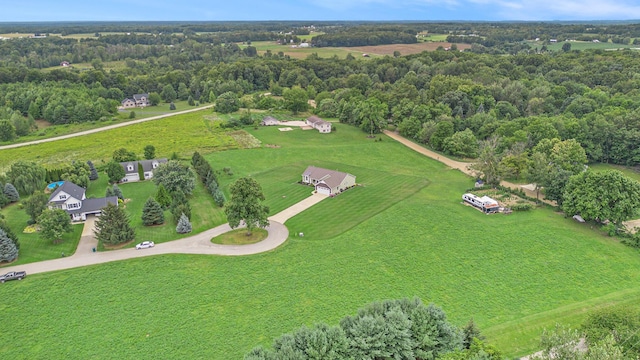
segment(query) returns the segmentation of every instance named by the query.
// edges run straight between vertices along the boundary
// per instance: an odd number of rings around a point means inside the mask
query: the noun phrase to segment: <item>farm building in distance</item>
[[[260,124],[260,125],[265,126],[269,126],[278,125],[279,123],[279,121],[271,116],[268,116],[264,117]]]
[[[495,213],[499,211],[499,205],[497,201],[487,196],[479,197],[471,193],[467,193],[462,196],[463,201],[469,204],[486,213]]]

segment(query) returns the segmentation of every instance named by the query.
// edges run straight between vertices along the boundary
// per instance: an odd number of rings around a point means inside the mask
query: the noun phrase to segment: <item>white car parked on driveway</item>
[[[153,241],[144,241],[144,242],[137,244],[136,247],[137,250],[142,249],[154,247],[154,245],[155,245]]]

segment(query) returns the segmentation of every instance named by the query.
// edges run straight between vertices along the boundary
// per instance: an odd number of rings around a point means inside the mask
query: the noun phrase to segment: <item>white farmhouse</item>
[[[331,123],[328,122],[314,115],[306,119],[306,124],[317,130],[321,133],[330,133],[331,131]]]
[[[159,165],[167,162],[166,157],[161,159],[146,160],[123,162],[119,164],[124,168],[125,172],[125,177],[120,182],[134,182],[153,178],[153,172]],[[139,169],[141,165],[144,179],[140,179]]]
[[[100,198],[91,198],[87,199],[85,193],[85,189],[69,181],[65,181],[62,185],[57,188],[50,196],[48,206],[51,209],[58,208],[66,211],[74,221],[84,221],[88,215],[94,214],[99,215],[104,207],[109,203],[118,206],[118,198],[115,196]]]

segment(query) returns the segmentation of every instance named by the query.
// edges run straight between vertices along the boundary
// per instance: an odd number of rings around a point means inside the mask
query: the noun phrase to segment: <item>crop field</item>
[[[148,122],[74,138],[10,149],[0,150],[0,169],[6,169],[16,159],[39,162],[49,166],[53,166],[63,163],[69,163],[73,160],[93,160],[97,167],[110,159],[114,150],[123,147],[142,155],[144,146],[151,144],[156,147],[156,154],[161,157],[169,157],[174,151],[183,157],[190,157],[193,151],[197,150],[203,153],[220,150],[236,148],[237,144],[228,134],[212,121],[205,118],[211,111],[201,111]]]
[[[280,45],[270,41],[257,41],[250,44],[257,49],[259,54],[262,54],[269,50],[274,54],[281,52],[294,58],[305,58],[315,52],[320,58],[329,58],[335,56],[343,58],[350,54],[357,57],[361,57],[364,53],[373,57],[389,55],[393,55],[394,51],[400,51],[401,55],[407,55],[419,53],[425,51],[433,51],[440,47],[446,48],[452,45],[446,42],[421,42],[414,44],[397,44],[353,47],[321,47],[295,48],[285,45]],[[459,50],[470,48],[470,44],[456,44]],[[241,47],[246,47],[246,45],[241,45]]]
[[[284,245],[268,253],[242,257],[187,255],[168,255],[135,259],[30,276],[27,280],[0,287],[4,326],[2,334],[17,340],[0,348],[2,358],[67,358],[72,350],[76,358],[190,358],[239,359],[256,345],[270,345],[273,338],[304,325],[322,322],[333,324],[371,301],[416,296],[441,306],[453,322],[462,326],[472,317],[491,341],[511,357],[534,352],[542,329],[560,322],[575,326],[591,308],[620,304],[640,308],[640,257],[637,252],[585,225],[569,220],[547,207],[527,212],[488,216],[460,203],[460,195],[474,183],[471,178],[416,153],[384,136],[375,142],[358,129],[336,123],[337,131],[329,134],[298,130],[280,133],[275,127],[246,130],[264,143],[280,146],[212,152],[205,156],[215,169],[230,167],[234,175],[220,175],[220,184],[225,188],[239,176],[251,176],[259,180],[274,214],[308,195],[311,188],[296,184],[307,165],[325,166],[354,173],[360,186],[324,201],[286,221],[292,235]],[[293,232],[305,232],[305,237],[294,237]],[[132,190],[122,186],[125,196]]]
[[[614,50],[632,48],[637,48],[637,45],[621,44],[617,44],[606,42],[601,42],[597,43],[582,41],[569,41],[568,43],[571,44],[571,49],[574,50],[600,49],[607,50]],[[567,42],[561,41],[556,42],[558,43],[546,44],[548,51],[561,51],[564,43]],[[545,45],[542,41],[528,41],[527,43],[534,48],[536,47],[539,48]]]

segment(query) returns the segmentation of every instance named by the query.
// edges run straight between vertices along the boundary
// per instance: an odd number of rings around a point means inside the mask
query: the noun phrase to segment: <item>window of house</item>
[[[133,166],[132,165],[128,165],[127,167],[128,171],[133,171]]]
[[[159,163],[155,162],[152,164],[152,166],[154,169],[157,168],[158,164]]]
[[[79,208],[79,204],[77,203],[71,203],[66,206],[70,209]]]
[[[64,194],[60,194],[59,197],[61,199],[65,199],[68,197]]]

